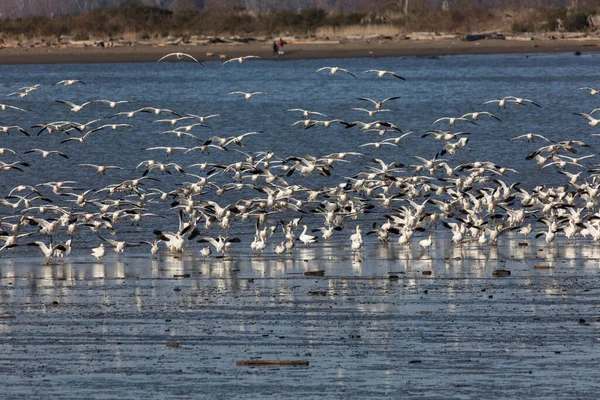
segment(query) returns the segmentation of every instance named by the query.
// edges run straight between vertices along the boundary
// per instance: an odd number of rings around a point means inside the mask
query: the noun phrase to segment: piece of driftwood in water
[[[304,275],[307,276],[324,276],[325,272],[324,270],[314,270],[312,271],[308,271],[304,272]]]
[[[248,366],[252,367],[259,366],[308,366],[310,361],[304,360],[240,360],[236,362],[236,366]]]

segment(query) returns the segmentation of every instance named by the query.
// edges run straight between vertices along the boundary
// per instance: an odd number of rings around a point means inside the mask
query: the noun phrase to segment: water
[[[367,236],[359,258],[352,255],[348,238],[357,223],[366,231],[394,211],[381,206],[380,200],[367,199],[372,211],[346,220],[344,231],[308,248],[297,247],[291,255],[276,256],[272,247],[284,239],[279,226],[263,255],[250,252],[255,220],[233,222],[229,233],[241,239],[224,258],[202,258],[198,251],[204,244],[188,242],[186,255],[162,254],[151,260],[146,246],[129,248],[122,255],[109,250],[100,264],[88,253],[102,240],[82,224],[69,257],[45,267],[37,247],[23,246],[0,254],[0,316],[16,316],[0,320],[5,335],[0,345],[5,356],[0,366],[10,396],[115,397],[127,390],[130,396],[229,398],[233,394],[246,398],[279,398],[283,393],[325,398],[410,396],[431,398],[508,397],[589,397],[597,387],[593,373],[597,358],[597,269],[600,256],[596,243],[580,238],[570,241],[561,237],[556,245],[513,234],[503,236],[497,246],[452,245],[448,231],[439,225],[425,227],[436,235],[433,248],[425,251],[415,243],[428,234],[416,232],[412,247],[400,247],[394,235],[389,243],[378,243],[375,235]],[[286,61],[258,61],[222,66],[209,62],[204,69],[193,63],[2,66],[1,95],[39,83],[39,89],[23,98],[7,97],[4,102],[30,112],[6,111],[0,114],[2,125],[20,125],[32,133],[29,139],[16,131],[2,137],[2,146],[17,151],[31,166],[0,173],[0,193],[5,197],[16,185],[73,179],[78,193],[141,177],[144,169],[135,167],[145,159],[177,163],[190,173],[207,176],[191,163],[207,162],[226,165],[246,158],[229,145],[230,150],[168,154],[144,149],[156,146],[197,146],[212,136],[226,137],[252,131],[264,132],[244,138],[243,152],[271,151],[280,158],[358,151],[365,154],[334,165],[329,176],[280,173],[287,182],[313,189],[334,188],[368,167],[380,167],[372,158],[416,166],[415,155],[432,160],[444,145],[421,134],[432,128],[448,129],[447,124],[430,125],[437,118],[486,110],[503,120],[484,119],[452,129],[470,132],[467,148],[447,160],[452,167],[481,159],[520,171],[497,177],[530,191],[535,185],[561,186],[569,181],[553,167],[542,169],[525,157],[544,144],[509,139],[533,131],[553,140],[580,140],[590,145],[571,156],[595,155],[599,137],[576,112],[590,112],[599,101],[578,87],[598,85],[597,55],[554,54]],[[130,123],[134,127],[96,132],[83,143],[59,143],[67,137],[64,133],[38,133],[31,125],[63,120],[84,122],[148,106],[200,115],[221,114],[193,132],[201,141],[159,133],[174,126],[156,120],[174,115],[139,113],[134,118],[110,117],[110,123]],[[388,137],[335,125],[331,128],[290,126],[302,116],[285,110],[302,107],[350,122],[374,120],[350,108],[372,106],[356,97],[379,99],[401,96],[384,107],[393,109],[376,117],[397,124],[404,132],[413,131],[398,147],[384,146],[379,150],[359,145]],[[162,217],[145,217],[139,227],[126,218],[115,225],[115,238],[133,243],[154,239],[153,229],[178,230],[178,211],[167,202],[146,202],[145,209]],[[169,191],[195,181],[195,177],[152,170],[139,186],[142,193],[153,188]],[[309,368],[236,368],[235,360],[250,359],[309,359]],[[218,196],[210,185],[198,199],[233,205],[241,199],[266,198],[266,194],[249,187]],[[270,225],[302,215],[302,222],[312,228],[323,226],[323,217],[312,213],[318,203],[303,205],[303,214],[290,210],[269,216]],[[95,99],[132,100],[111,110],[106,104],[91,104],[76,114],[55,100],[67,100],[78,104]],[[483,102],[511,95],[531,99],[542,105],[499,108]],[[73,196],[56,196],[43,186],[41,192],[56,204],[74,211],[97,211],[98,206],[76,207]],[[359,72],[371,68],[394,70],[407,80],[381,79]],[[338,64],[359,76],[315,74],[316,68]],[[92,194],[91,199],[138,200],[126,192],[108,196],[106,191]],[[100,176],[80,163],[123,166]],[[232,182],[233,174],[221,171],[209,180],[222,188]],[[61,150],[68,158],[23,153],[33,148]],[[0,206],[1,217],[38,213]],[[217,226],[206,230],[201,219],[199,237],[227,232]],[[237,91],[265,91],[249,100],[226,93]],[[81,79],[86,85],[55,86],[61,79]],[[492,278],[494,269],[511,269],[510,278]],[[305,277],[303,272],[324,269],[325,277]],[[528,218],[540,231],[547,228],[534,215]],[[586,169],[598,163],[594,157],[582,161]],[[19,242],[48,239],[37,233]],[[10,163],[19,159],[5,153],[0,160]],[[533,270],[533,265],[552,265],[550,270]],[[164,346],[171,341],[181,344],[178,350]],[[393,202],[394,207],[409,205],[401,198]],[[64,227],[54,240],[67,239]],[[397,174],[408,177],[412,169]]]

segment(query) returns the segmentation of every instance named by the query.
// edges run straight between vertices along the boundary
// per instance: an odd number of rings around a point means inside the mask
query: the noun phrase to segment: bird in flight
[[[363,71],[363,73],[376,73],[379,79],[387,75],[395,77],[402,80],[404,80],[406,79],[392,71],[381,70],[371,69],[372,70]]]
[[[167,58],[174,56],[178,59],[180,60],[184,58],[188,58],[201,65],[201,66],[205,66],[202,63],[192,56],[186,53],[178,52],[173,52],[175,53],[170,53],[160,58],[157,62],[158,63],[166,59]]]
[[[55,85],[61,85],[68,86],[72,85],[76,83],[85,84],[83,81],[76,79],[69,79],[67,80],[62,80],[56,83]]]
[[[252,55],[247,55],[249,56],[243,56],[230,59],[222,63],[222,65],[224,65],[232,62],[237,61],[241,64],[245,62],[246,60],[251,59],[260,59],[260,57]]]
[[[337,67],[323,67],[316,70],[315,73],[317,73],[324,70],[329,70],[330,75],[333,75],[340,71],[350,75],[356,78],[356,76],[347,70],[336,66]]]

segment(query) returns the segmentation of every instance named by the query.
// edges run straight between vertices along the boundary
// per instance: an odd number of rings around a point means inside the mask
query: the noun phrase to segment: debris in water
[[[236,366],[247,366],[251,367],[264,366],[309,366],[309,361],[305,360],[240,360],[236,362]]]
[[[304,272],[304,275],[307,276],[324,276],[325,272],[324,270],[314,270],[312,271],[308,271]]]

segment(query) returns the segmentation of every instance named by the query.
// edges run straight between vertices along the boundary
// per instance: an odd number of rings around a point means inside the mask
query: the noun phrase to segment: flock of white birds
[[[507,108],[524,109],[544,106],[532,99],[506,96],[484,102],[481,109],[455,116],[443,116],[432,122],[432,129],[425,132],[406,132],[384,117],[399,97],[380,99],[358,97],[368,108],[352,108],[369,120],[346,121],[328,116],[323,110],[287,109],[300,116],[295,128],[319,130],[331,128],[359,130],[369,134],[356,150],[319,155],[281,156],[265,150],[251,151],[262,131],[255,131],[233,136],[206,135],[206,128],[222,114],[203,116],[149,106],[128,108],[132,100],[93,99],[79,105],[66,100],[55,100],[68,107],[75,117],[90,104],[101,104],[113,113],[84,123],[64,120],[21,126],[8,124],[0,127],[2,133],[30,140],[46,134],[58,135],[60,150],[34,147],[21,153],[6,147],[0,148],[0,177],[43,166],[44,159],[58,157],[69,160],[69,143],[94,147],[96,138],[105,132],[135,129],[135,119],[152,116],[157,125],[171,128],[159,133],[170,136],[178,145],[145,147],[146,154],[162,154],[163,160],[142,159],[128,180],[119,179],[104,188],[93,188],[93,182],[55,181],[16,185],[0,199],[0,256],[8,251],[17,255],[21,246],[38,246],[47,264],[67,256],[82,243],[94,244],[85,248],[99,263],[108,247],[120,254],[131,247],[147,246],[151,254],[194,252],[205,258],[225,255],[239,247],[248,247],[254,252],[289,257],[297,246],[318,246],[335,236],[344,238],[349,253],[360,259],[366,235],[375,235],[379,241],[430,249],[436,236],[447,232],[455,246],[495,246],[503,236],[522,237],[537,236],[552,246],[557,237],[600,239],[600,223],[598,169],[589,169],[585,161],[596,156],[585,142],[574,140],[553,141],[537,133],[528,132],[511,139],[542,143],[526,159],[543,169],[552,168],[564,176],[564,184],[554,187],[542,185],[526,190],[511,178],[518,173],[507,159],[504,165],[483,160],[460,164],[453,156],[468,149],[469,133],[457,130],[457,126],[502,123],[502,114]],[[439,141],[439,153],[430,159],[414,155],[409,163],[375,157],[366,154],[384,147],[400,147],[408,135]],[[78,166],[107,176],[125,168],[121,165],[100,165],[91,160]],[[336,164],[365,163],[365,169],[351,176],[336,176]],[[405,80],[398,72],[373,69],[363,72],[376,79]],[[229,165],[210,162],[210,151],[237,155],[237,160]],[[3,122],[16,113],[30,113],[26,109],[9,104],[0,104]],[[201,155],[203,161],[185,166],[177,160],[180,154],[195,153]],[[355,79],[357,74],[336,66],[316,69],[344,75],[337,79]],[[32,85],[8,94],[22,98],[35,95],[40,85]],[[577,114],[594,129],[600,121],[593,116],[599,109]],[[202,64],[188,53],[171,53],[159,59],[189,60]],[[134,225],[138,237],[123,239],[120,227]],[[221,65],[250,62],[260,57],[248,56],[227,60]],[[267,92],[229,92],[248,100]],[[81,79],[65,79],[55,85],[86,85]],[[246,243],[238,237],[245,225],[253,229]],[[600,91],[582,86],[582,94],[595,96]],[[313,185],[316,173],[329,185]],[[227,204],[222,200],[227,193]]]

